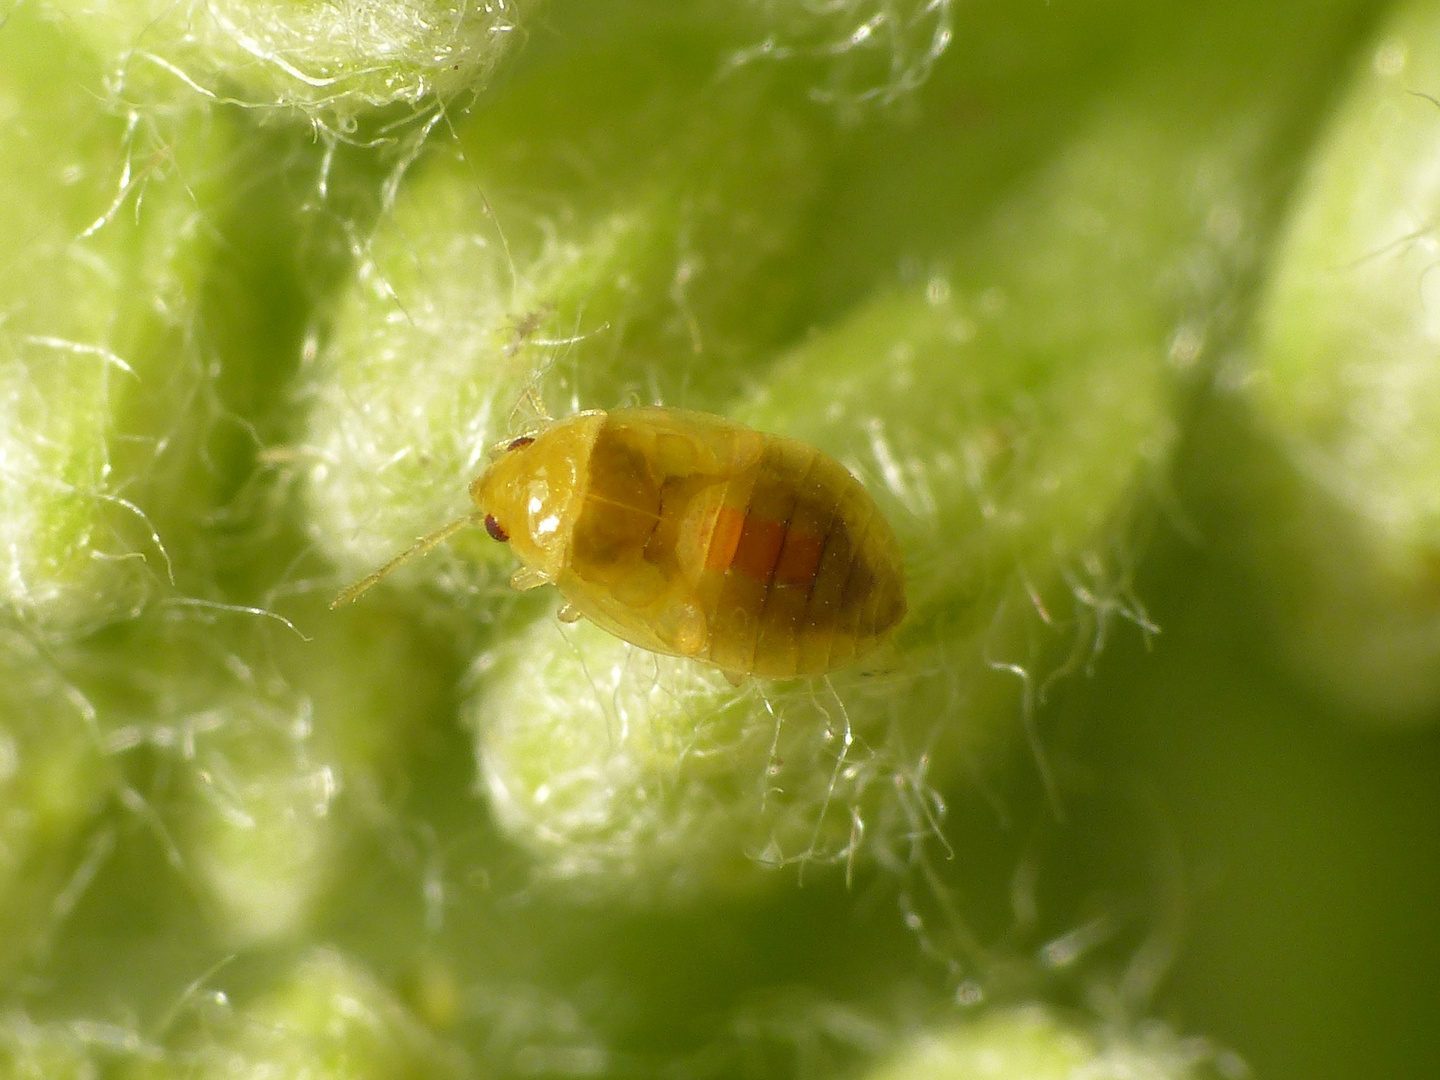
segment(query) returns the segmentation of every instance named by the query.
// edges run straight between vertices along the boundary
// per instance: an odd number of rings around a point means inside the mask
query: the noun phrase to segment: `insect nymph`
[[[511,442],[469,488],[476,511],[447,525],[336,598],[331,607],[350,602],[411,555],[426,551],[467,524],[482,524],[493,538],[509,544],[523,564],[511,583],[520,590],[554,582],[567,602],[561,618],[584,617],[637,647],[714,664],[735,679],[749,675],[771,679],[822,674],[848,665],[875,647],[901,620],[906,612],[903,560],[891,527],[858,480],[835,459],[800,441],[759,432],[712,414],[662,407],[582,412]]]

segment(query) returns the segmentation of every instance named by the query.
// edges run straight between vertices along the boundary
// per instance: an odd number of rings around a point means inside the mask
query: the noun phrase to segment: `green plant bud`
[[[222,938],[239,943],[284,936],[304,924],[311,902],[323,886],[343,770],[316,733],[314,703],[238,651],[233,636],[218,631],[213,621],[182,610],[143,616],[116,628],[85,651],[80,663],[95,688],[90,694],[99,711],[108,749],[120,758],[128,778],[126,807],[165,838],[171,863],[202,895]]]
[[[96,605],[123,610],[132,603],[145,575],[140,560],[159,556],[154,546],[131,547],[123,519],[127,509],[108,458],[112,401],[138,376],[119,323],[128,290],[142,286],[130,277],[142,248],[141,230],[130,214],[117,214],[95,229],[120,194],[127,154],[125,123],[98,105],[99,69],[91,56],[25,5],[8,14],[0,40],[0,230],[0,502],[0,586],[5,604],[28,616],[63,624],[86,619]],[[141,171],[154,166],[141,158]]]
[[[104,107],[100,76],[92,57],[27,3],[9,16],[0,43],[0,138],[0,331],[0,603],[43,633],[75,636],[138,611],[157,592],[215,593],[215,518],[253,462],[265,394],[249,392],[275,354],[275,331],[291,325],[291,308],[250,287],[249,275],[284,280],[261,256],[277,214],[264,204],[268,181],[290,168],[294,147],[253,134],[238,114],[191,111],[164,118],[117,117]],[[264,309],[266,333],[254,330]]]
[[[430,1034],[392,993],[351,960],[331,950],[318,950],[301,961],[271,988],[257,995],[241,994],[239,1007],[232,1006],[227,995],[212,995],[181,1034],[167,1040],[167,1053],[160,1059],[135,1059],[135,1065],[120,1074],[127,1080],[225,1080],[237,1077],[268,1077],[305,1080],[445,1080],[476,1075],[461,1051]]]
[[[443,654],[380,603],[331,619],[331,632],[320,641],[304,642],[282,628],[244,616],[188,607],[158,609],[113,629],[71,657],[74,678],[95,705],[105,747],[121,761],[127,779],[125,806],[165,840],[172,865],[205,898],[218,938],[236,945],[285,938],[304,930],[327,888],[350,835],[383,814],[398,786],[411,740],[443,698],[450,679],[432,657]],[[287,656],[278,666],[270,657],[277,652]]]
[[[1132,1031],[1098,1034],[1062,1019],[1040,1006],[990,1012],[964,1023],[924,1033],[896,1052],[888,1061],[864,1074],[866,1080],[1066,1080],[1078,1076],[1100,1080],[1130,1080],[1139,1076],[1152,1080],[1198,1080],[1245,1075],[1244,1065],[1235,1056],[1215,1051],[1201,1040],[1181,1040],[1157,1023]]]
[[[358,5],[321,2],[298,4],[259,0],[231,0],[203,5],[152,0],[45,0],[48,7],[67,16],[72,32],[89,42],[106,64],[112,91],[127,101],[168,102],[201,95],[214,101],[259,108],[294,107],[313,122],[342,135],[354,131],[357,117],[386,106],[420,107],[483,84],[503,56],[523,39],[522,25],[536,0],[502,0],[462,6],[442,0],[376,0]]]
[[[113,794],[117,777],[113,764],[101,754],[92,707],[58,672],[51,658],[14,630],[0,628],[0,925],[7,927],[0,939],[0,972],[8,972],[30,952],[45,948],[53,928],[68,916],[78,893],[111,843],[98,828],[98,816]]]
[[[1121,616],[1149,625],[1128,590],[1136,509],[1170,461],[1187,374],[1228,330],[1228,306],[1268,222],[1260,185],[1266,149],[1304,87],[1257,98],[1239,121],[1226,95],[1199,100],[1188,126],[1174,123],[1175,100],[1135,89],[1107,103],[1046,169],[920,284],[885,290],[785,357],[729,412],[761,429],[796,436],[835,454],[865,480],[900,537],[909,579],[910,613],[890,647],[871,662],[821,682],[733,691],[714,673],[638,654],[590,628],[563,635],[544,626],[480,659],[471,711],[481,768],[500,819],[551,875],[640,900],[746,888],[768,866],[796,861],[890,860],[935,823],[944,790],[1017,730],[1016,701],[1099,648],[1109,624]]]
[[[135,1032],[117,1025],[83,1021],[74,1023],[38,1022],[18,1011],[0,1015],[0,1072],[9,1080],[84,1080],[121,1075],[138,1060],[158,1058],[162,1052],[159,1047],[145,1042]]]
[[[560,883],[570,882],[592,900],[600,894],[631,903],[686,901],[717,890],[728,895],[747,893],[768,880],[756,867],[840,863],[876,856],[877,843],[893,846],[885,855],[903,861],[908,837],[927,834],[944,807],[928,784],[923,745],[906,746],[905,715],[935,716],[957,697],[970,701],[997,692],[993,686],[963,687],[950,671],[924,676],[838,674],[825,681],[731,687],[719,672],[687,660],[638,651],[587,622],[561,630],[552,617],[483,656],[477,666],[481,687],[467,714],[477,733],[477,764],[499,824],[535,857],[541,873]],[[977,725],[955,740],[950,751],[978,754],[995,733]],[[947,658],[936,649],[908,660],[939,669]]]
[[[468,118],[454,145],[440,146],[416,168],[372,239],[338,312],[330,345],[307,376],[313,403],[306,444],[321,461],[309,475],[308,495],[316,541],[349,577],[372,569],[442,522],[470,509],[465,491],[494,442],[533,427],[540,407],[562,416],[582,407],[613,406],[636,396],[712,407],[732,393],[785,325],[792,291],[767,272],[794,245],[819,183],[824,141],[766,74],[745,72],[714,86],[708,50],[662,52],[658,67],[636,69],[631,51],[566,57],[569,67],[539,61],[496,108]],[[454,543],[475,556],[504,559],[489,540],[471,535]]]
[[[1390,724],[1434,716],[1440,701],[1440,465],[1440,370],[1435,359],[1440,332],[1431,251],[1440,195],[1432,164],[1440,147],[1440,106],[1424,95],[1440,84],[1440,4],[1403,3],[1371,45],[1308,166],[1261,303],[1252,364],[1232,373],[1255,430],[1236,472],[1249,482],[1243,492],[1251,517],[1233,538],[1254,562],[1272,607],[1271,635],[1291,667],[1320,692],[1347,709]]]

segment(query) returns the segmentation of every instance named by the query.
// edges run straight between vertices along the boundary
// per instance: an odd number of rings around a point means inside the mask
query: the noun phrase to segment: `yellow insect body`
[[[737,677],[785,678],[821,674],[848,665],[877,645],[905,614],[903,561],[893,532],[864,488],[838,461],[797,440],[760,433],[719,416],[661,406],[580,413],[513,442],[469,488],[477,512],[422,541],[413,551],[427,549],[468,521],[481,519],[492,537],[508,541],[524,565],[512,581],[520,589],[555,582],[574,617],[584,616],[619,637],[648,650],[706,661]],[[353,598],[392,568],[388,566],[340,596],[337,604]]]

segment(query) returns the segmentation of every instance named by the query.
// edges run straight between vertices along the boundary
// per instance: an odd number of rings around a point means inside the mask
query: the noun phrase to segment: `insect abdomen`
[[[717,512],[704,558],[708,660],[728,671],[776,679],[819,674],[845,666],[873,647],[905,614],[903,567],[894,535],[864,488],[841,464],[804,443],[768,435],[759,464],[730,482]]]

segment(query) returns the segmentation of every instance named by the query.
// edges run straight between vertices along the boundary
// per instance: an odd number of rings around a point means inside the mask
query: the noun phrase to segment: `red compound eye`
[[[502,527],[492,514],[487,514],[484,520],[485,529],[492,539],[502,543],[508,541],[509,535],[503,527]]]
[[[531,444],[535,441],[533,437],[529,436],[520,436],[511,441],[506,447],[507,451],[518,449]]]

